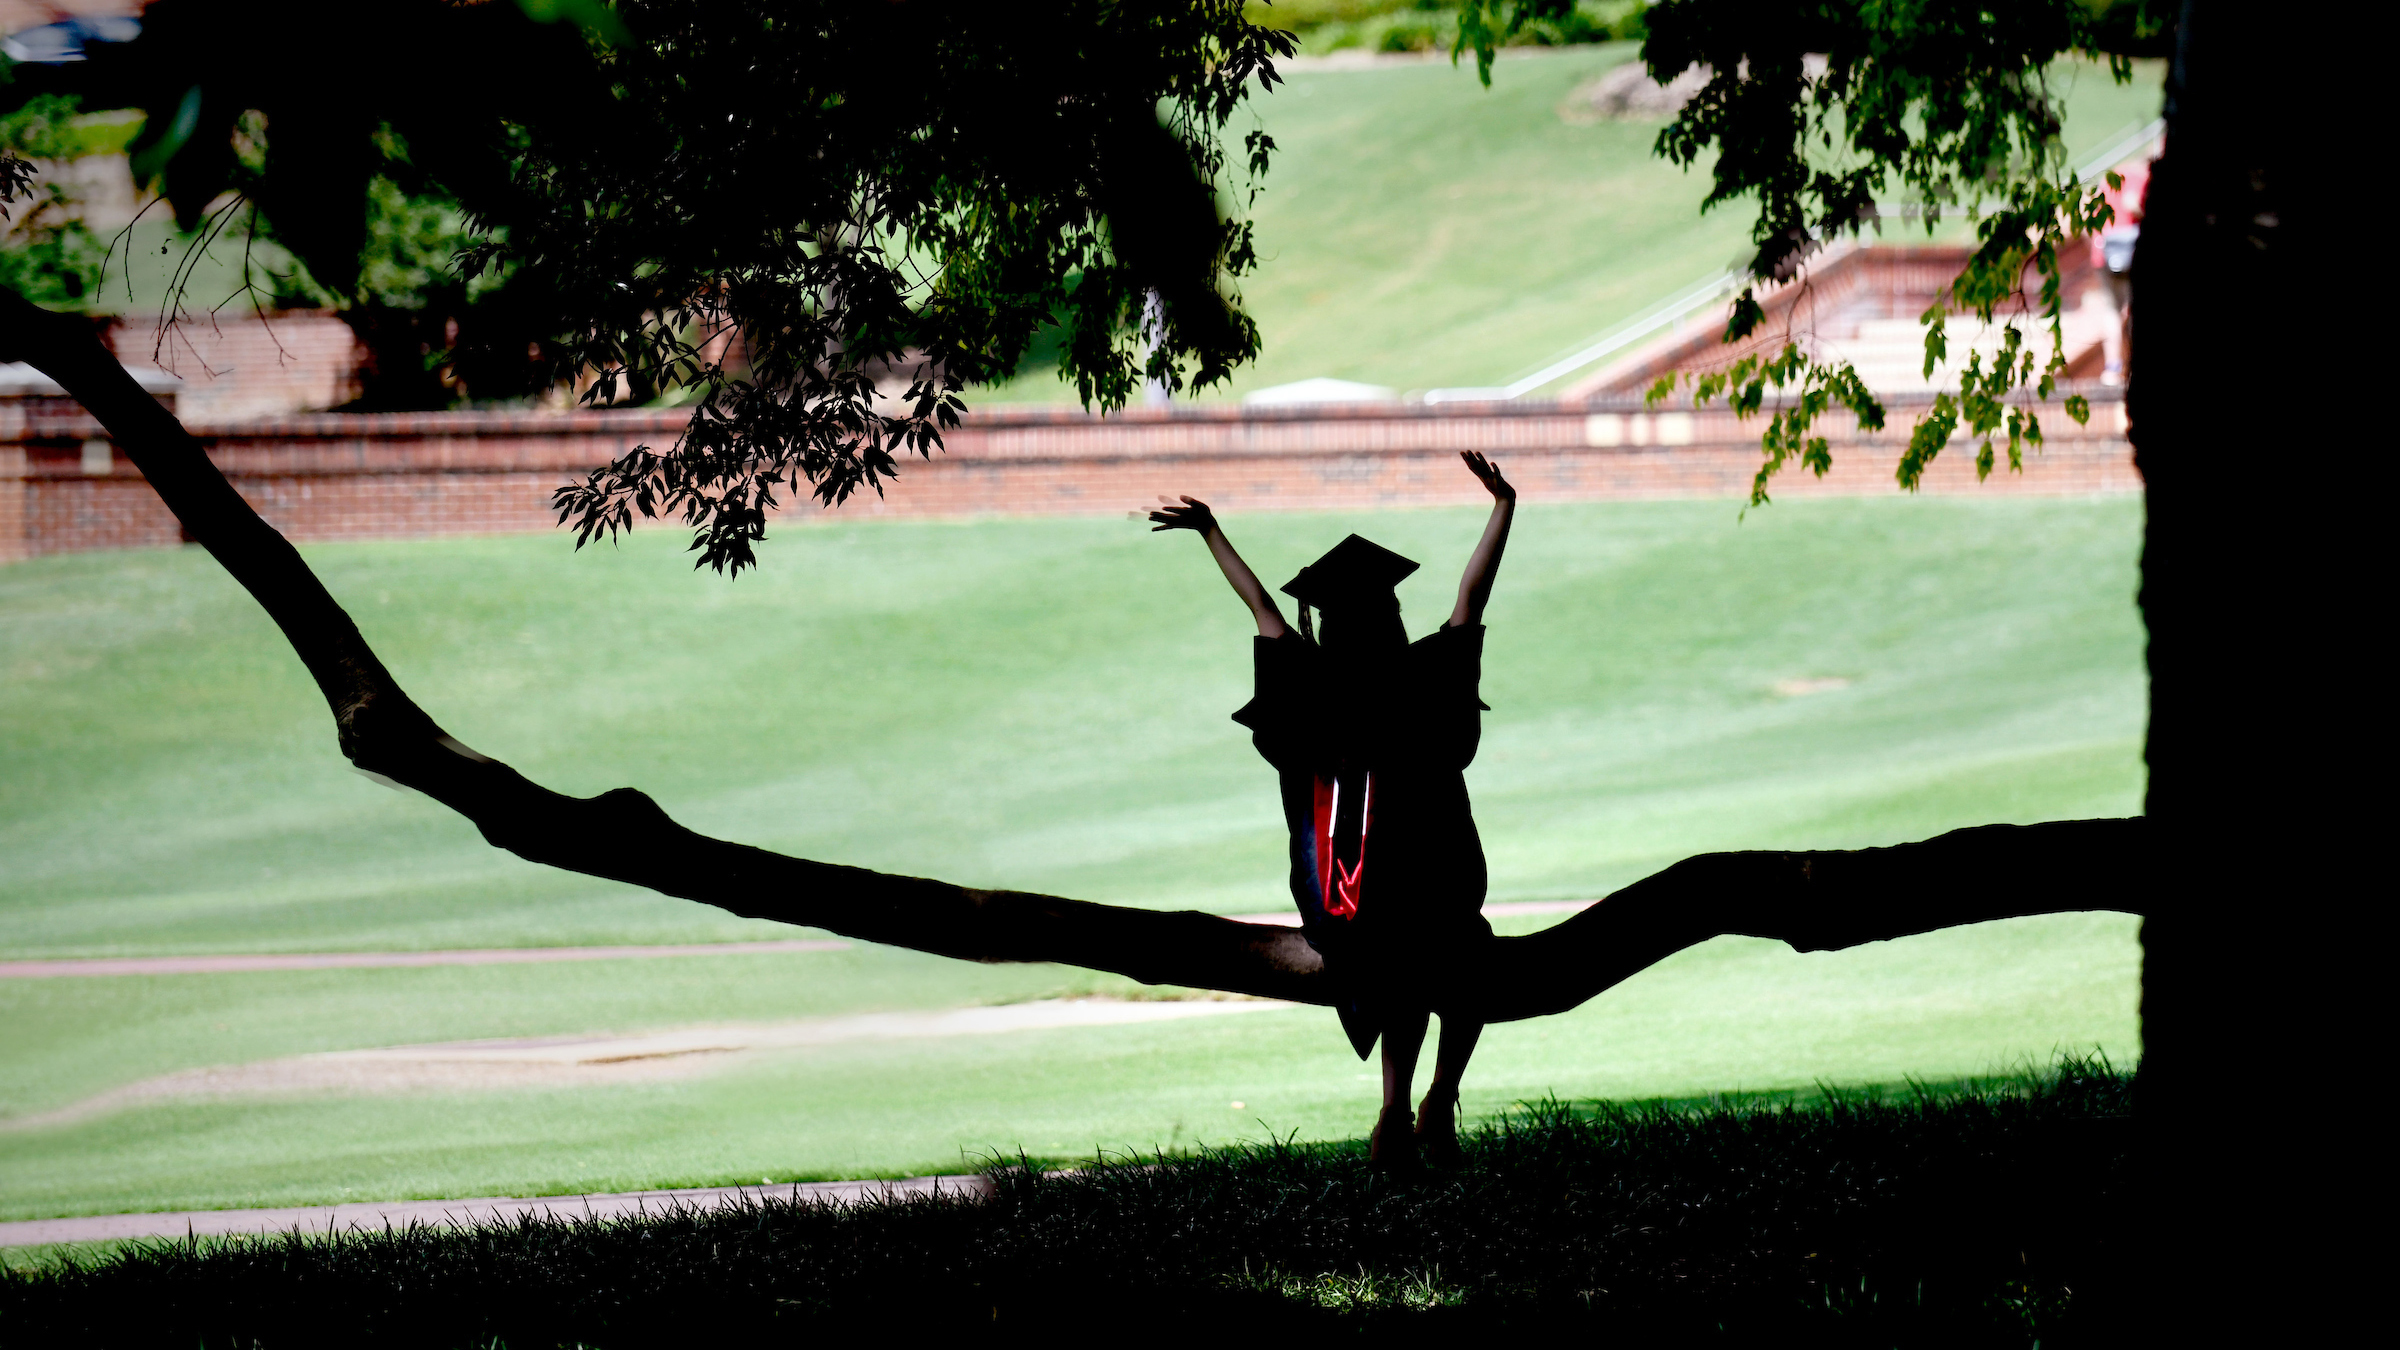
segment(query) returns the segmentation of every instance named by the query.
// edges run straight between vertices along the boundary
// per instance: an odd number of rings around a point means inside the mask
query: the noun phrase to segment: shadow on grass
[[[928,1198],[840,1206],[776,1201],[618,1221],[535,1219],[490,1227],[142,1243],[0,1276],[0,1344],[548,1346],[782,1342],[801,1332],[872,1325],[883,1333],[1039,1335],[1162,1328],[1254,1337],[1288,1330],[1515,1329],[1713,1337],[1775,1333],[1877,1345],[2055,1345],[2075,1338],[2124,1280],[2130,1082],[2104,1062],[2068,1058],[2045,1073],[1895,1094],[1825,1092],[1812,1100],[1623,1106],[1533,1102],[1476,1132],[1460,1172],[1400,1184],[1368,1173],[1358,1144],[1236,1146],[1185,1156],[1108,1159],[1067,1176],[1002,1166],[992,1200]]]

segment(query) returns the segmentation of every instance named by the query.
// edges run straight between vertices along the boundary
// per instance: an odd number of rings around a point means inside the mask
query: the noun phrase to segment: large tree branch
[[[632,788],[577,799],[545,788],[451,738],[408,697],[290,543],[251,510],[176,418],[138,386],[87,324],[0,290],[0,360],[25,360],[51,377],[104,425],[184,526],[271,614],[327,698],[342,751],[358,768],[426,793],[471,820],[489,842],[530,861],[637,885],[733,912],[969,960],[1061,962],[1163,982],[1325,1004],[1336,1000],[1318,957],[1295,930],[1189,912],[1165,913],[1026,893],[982,890],[789,857],[693,833]],[[1811,951],[2006,916],[2083,909],[2137,909],[2142,832],[2138,821],[2088,821],[1959,831],[1925,843],[1853,852],[1710,854],[1684,861],[1539,934],[1495,942],[1481,970],[1463,972],[1460,1010],[1502,1021],[1569,1009],[1678,949],[1726,932],[1779,938]]]
[[[627,788],[579,799],[549,790],[448,736],[401,688],[292,545],[241,498],[177,419],[137,384],[84,320],[43,310],[11,291],[0,290],[0,360],[23,360],[42,370],[102,423],[184,526],[268,611],[318,684],[333,714],[341,750],[357,768],[432,796],[473,822],[489,842],[534,862],[638,885],[732,911],[951,956],[984,961],[1055,961],[1122,973],[1137,979],[1328,1003],[1317,954],[1293,930],[1193,913],[1166,913],[1005,891],[988,891],[793,858],[699,835],[673,822],[648,796]]]
[[[1802,951],[1832,950],[1975,922],[2056,912],[2103,910],[2145,913],[2154,883],[2146,861],[2148,832],[2141,817],[1972,827],[1915,843],[1853,851],[1733,852],[1694,856],[1625,888],[1566,921],[1529,936],[1498,940],[1482,993],[1488,1020],[1501,1021],[1561,1012],[1578,1005],[1676,951],[1722,934],[1776,938]]]

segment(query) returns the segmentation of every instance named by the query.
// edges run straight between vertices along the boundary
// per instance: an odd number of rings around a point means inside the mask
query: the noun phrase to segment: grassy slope
[[[548,537],[319,547],[311,556],[403,680],[456,733],[565,791],[640,784],[692,827],[835,861],[1133,903],[1249,912],[1280,907],[1281,828],[1261,768],[1226,714],[1247,696],[1246,620],[1193,542],[1119,520],[840,525],[785,533],[758,572],[731,584],[683,570],[667,533],[575,556]],[[1746,519],[1718,502],[1528,507],[1491,613],[1485,746],[1472,777],[1499,898],[1595,895],[1689,852],[1719,846],[1883,843],[1970,821],[2130,810],[2138,784],[2139,628],[2129,600],[2139,503],[1895,500],[1785,503]],[[312,687],[262,615],[201,553],[191,551],[53,558],[0,571],[0,899],[9,917],[0,951],[13,956],[729,939],[785,930],[514,861],[437,806],[346,772]],[[1232,524],[1262,574],[1283,576],[1353,528],[1429,562],[1402,592],[1420,630],[1442,612],[1481,513],[1447,510],[1371,516],[1275,516]],[[1778,680],[1847,677],[1849,688],[1785,699]]]
[[[1273,909],[1281,852],[1269,783],[1225,713],[1245,697],[1242,619],[1197,549],[1114,520],[847,525],[788,532],[737,585],[682,572],[664,535],[570,559],[547,538],[342,546],[310,551],[406,682],[462,737],[576,792],[638,782],[695,827],[839,861],[1147,904]],[[1471,776],[1500,898],[1595,894],[1691,850],[1889,842],[1972,822],[2130,812],[2139,802],[2140,636],[2129,603],[2137,503],[1887,499],[1783,504],[1740,523],[1724,503],[1528,507],[1492,617],[1486,748]],[[343,772],[306,678],[231,583],[190,551],[48,559],[0,571],[0,947],[8,956],[734,938],[789,931],[514,863],[437,809]],[[659,1184],[956,1167],[963,1147],[1060,1155],[1298,1128],[1306,1138],[1357,1132],[1371,1091],[1316,1012],[774,1057],[717,1078],[600,1092],[160,1106],[60,1130],[0,1133],[0,1214]],[[1494,1031],[1471,1084],[1474,1110],[1545,1092],[1618,1097],[1969,1073],[2062,1044],[2134,1052],[2132,921],[2071,916],[1988,926],[1827,956],[1728,939],[1685,954],[1571,1016]],[[0,982],[0,1090],[12,1115],[181,1067],[352,1046],[932,1006],[1123,986],[1058,968],[982,968],[865,947],[851,952],[538,968]],[[1278,517],[1234,525],[1261,572],[1281,576],[1353,527],[1430,563],[1403,595],[1423,627],[1479,522],[1471,511]],[[1774,681],[1848,676],[1849,688],[1787,700]]]
[[[1466,65],[1438,61],[1291,74],[1282,88],[1252,105],[1280,149],[1253,212],[1262,267],[1242,285],[1246,307],[1261,325],[1265,353],[1212,399],[1317,375],[1411,388],[1506,382],[1578,349],[1613,323],[1745,257],[1750,215],[1741,204],[1701,217],[1706,171],[1686,173],[1651,156],[1659,123],[1565,124],[1554,109],[1575,86],[1636,55],[1635,43],[1506,51],[1486,91]],[[2117,87],[2098,68],[2067,62],[2068,147],[2085,154],[2158,113],[2161,69],[2147,63],[2133,86]],[[156,310],[185,251],[170,222],[147,219],[133,227],[93,307],[111,312]],[[241,288],[242,245],[215,248],[194,268],[189,302],[203,311]],[[978,395],[977,403],[1070,400],[1073,393],[1045,366]],[[289,257],[268,241],[253,249],[253,268],[287,272]]]
[[[1611,325],[1745,257],[1751,211],[1742,203],[1699,215],[1709,185],[1704,167],[1688,174],[1650,155],[1659,124],[1636,121],[1570,126],[1554,110],[1575,86],[1636,54],[1634,43],[1510,52],[1496,65],[1491,89],[1480,88],[1471,67],[1439,62],[1299,73],[1253,106],[1280,149],[1253,211],[1262,266],[1241,288],[1265,341],[1262,357],[1211,398],[1326,375],[1408,389],[1506,383],[1580,348]],[[2158,112],[2160,70],[2146,65],[2135,85],[2116,87],[2099,67],[2066,65],[2069,148],[2087,154]],[[1049,369],[1028,371],[978,401],[1065,401],[1073,393]]]

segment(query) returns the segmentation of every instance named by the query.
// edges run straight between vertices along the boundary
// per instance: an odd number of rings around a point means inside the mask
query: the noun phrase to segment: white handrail
[[[2087,159],[2078,174],[2079,181],[2086,185],[2097,182],[2103,174],[2164,133],[2166,125],[2163,117],[2154,120],[2110,145],[2107,149]]]
[[[1515,398],[1598,361],[1683,318],[1696,309],[1723,298],[1737,283],[1741,274],[1730,269],[1698,283],[1610,329],[1585,348],[1505,386],[1443,388],[1427,391],[1422,400],[1427,403],[1506,400]]]

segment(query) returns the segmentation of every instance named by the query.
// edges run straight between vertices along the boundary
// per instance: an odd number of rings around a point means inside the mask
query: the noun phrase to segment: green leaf
[[[612,7],[601,0],[517,0],[518,6],[528,18],[540,23],[570,22],[598,40],[610,46],[625,46],[633,41],[632,33]]]

